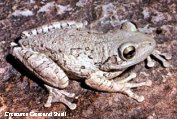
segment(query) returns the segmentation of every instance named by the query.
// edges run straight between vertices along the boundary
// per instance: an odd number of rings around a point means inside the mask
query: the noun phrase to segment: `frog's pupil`
[[[124,58],[129,59],[133,58],[133,55],[134,57],[136,50],[135,52],[135,47],[131,46],[130,46],[126,48],[125,48],[123,52],[123,54]]]

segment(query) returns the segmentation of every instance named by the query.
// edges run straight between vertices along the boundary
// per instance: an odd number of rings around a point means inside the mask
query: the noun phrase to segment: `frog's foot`
[[[68,21],[61,21],[57,22],[53,22],[49,24],[43,25],[39,27],[32,29],[24,31],[23,31],[21,36],[22,38],[26,38],[32,35],[36,35],[42,33],[46,33],[51,31],[55,29],[64,29],[79,28],[84,28],[84,26],[85,26],[89,23],[86,21],[82,22]]]
[[[161,53],[160,51],[156,50],[155,49],[152,53],[152,55],[156,58],[161,61],[164,67],[170,67],[170,63],[166,60],[168,60],[172,58],[172,56],[166,53]],[[149,67],[153,67],[154,66],[154,62],[152,60],[150,56],[147,58],[147,66]]]
[[[142,102],[144,99],[144,97],[143,96],[139,96],[131,91],[131,88],[139,87],[144,86],[151,86],[152,85],[152,81],[148,80],[144,82],[138,83],[128,83],[128,81],[129,81],[136,77],[136,74],[135,73],[131,73],[128,77],[122,80],[118,81],[115,82],[118,84],[116,84],[119,91],[126,94],[130,97],[138,101],[138,102]]]
[[[131,91],[131,87],[132,88],[143,86],[151,86],[152,84],[153,83],[149,80],[145,82],[137,83],[128,83],[128,81],[129,81],[136,77],[136,74],[135,73],[131,73],[128,77],[122,80],[116,80],[118,79],[112,80],[109,79],[114,75],[115,76],[116,74],[110,75],[105,75],[105,72],[99,71],[96,72],[92,74],[91,75],[89,79],[86,79],[86,84],[93,88],[101,91],[114,92],[121,92],[126,94],[132,98],[138,101],[138,102],[142,102],[144,99],[144,97],[143,96],[139,96],[135,94]],[[117,74],[118,75],[121,73],[119,72],[117,72]]]
[[[65,99],[66,97],[73,98],[75,97],[75,94],[73,93],[69,93],[63,90],[61,90],[51,87],[47,85],[45,85],[49,92],[48,100],[47,101],[44,106],[46,107],[50,107],[51,105],[51,103],[56,102],[60,102],[64,104],[70,108],[72,110],[76,109],[76,107],[77,107],[75,103],[72,103]]]

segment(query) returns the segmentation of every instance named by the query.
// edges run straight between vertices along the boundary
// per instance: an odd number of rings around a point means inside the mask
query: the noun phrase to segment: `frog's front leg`
[[[155,49],[152,53],[152,55],[162,62],[162,65],[165,67],[170,67],[170,63],[166,60],[169,60],[173,57],[169,54],[165,53],[161,53],[160,51],[156,50]],[[155,64],[152,60],[150,56],[147,58],[147,66],[149,67],[153,67]]]
[[[111,74],[108,72],[98,71],[90,75],[90,77],[85,81],[87,85],[88,85],[93,88],[101,91],[114,92],[121,92],[126,94],[132,98],[138,101],[138,102],[142,102],[144,99],[144,97],[143,96],[139,96],[135,94],[131,91],[131,87],[132,88],[143,86],[151,86],[152,82],[149,80],[145,82],[137,83],[129,83],[127,82],[136,77],[136,74],[135,73],[131,73],[128,77],[122,80],[117,81],[113,80],[108,80],[113,77],[111,76],[116,76],[116,74],[114,71],[113,73],[115,74],[111,75],[105,75],[107,74]],[[119,72],[117,72],[117,76],[118,75],[121,73]],[[112,77],[109,77],[110,76]]]
[[[19,47],[17,44],[13,43],[12,44],[11,54],[18,59],[31,71],[39,78],[43,80],[48,86],[45,87],[49,90],[49,96],[45,106],[48,107],[50,106],[52,102],[61,102],[68,106],[70,109],[74,109],[76,108],[76,104],[70,102],[65,99],[65,97],[72,97],[76,96],[72,93],[69,93],[58,89],[62,89],[68,86],[69,82],[69,80],[67,76],[61,68],[52,60],[45,55],[34,51],[30,49]]]

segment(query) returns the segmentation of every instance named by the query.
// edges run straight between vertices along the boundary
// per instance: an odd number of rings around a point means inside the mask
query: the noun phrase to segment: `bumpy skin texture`
[[[109,57],[115,56],[119,58],[120,60],[120,57],[118,53],[118,48],[124,43],[132,43],[136,48],[136,55],[133,59],[125,61],[124,60],[118,61],[116,62],[118,68],[123,69],[138,63],[146,58],[151,54],[154,49],[155,45],[155,42],[153,38],[144,34],[136,32],[128,32],[119,30],[117,31],[110,32],[106,34],[98,33],[86,30],[68,29],[63,29],[61,30],[57,30],[50,32],[46,34],[40,34],[36,36],[32,36],[26,39],[22,39],[19,43],[22,47],[34,49],[33,50],[44,54],[48,56],[53,60],[60,66],[68,72],[72,72],[72,74],[76,74],[80,77],[82,76],[80,73],[79,69],[82,69],[81,66],[85,66],[85,69],[91,70],[95,70],[98,68],[93,64],[97,63],[101,64],[101,65],[107,61]],[[85,55],[86,57],[83,56]]]
[[[123,92],[140,102],[144,100],[143,96],[138,96],[131,91],[130,89],[134,87],[144,86],[144,85],[148,86],[152,85],[150,81],[139,83],[128,83],[129,80],[136,77],[135,73],[130,74],[130,76],[122,80],[118,81],[111,80],[120,75],[125,69],[142,61],[143,61],[153,53],[156,44],[154,40],[151,36],[143,34],[138,32],[126,31],[121,30],[111,31],[105,34],[94,31],[83,29],[76,29],[74,28],[70,29],[57,29],[49,31],[50,32],[36,34],[36,32],[34,29],[35,35],[31,35],[23,38],[18,42],[20,44],[13,44],[12,51],[11,53],[24,64],[41,79],[46,82],[46,86],[49,91],[49,97],[45,106],[50,107],[52,102],[61,102],[67,105],[71,109],[76,109],[76,104],[71,103],[65,99],[65,96],[70,97],[74,97],[74,94],[71,94],[60,89],[65,88],[69,83],[69,78],[84,79],[86,84],[93,88],[101,91],[116,92]],[[124,58],[122,50],[127,44],[135,48],[135,53],[133,57],[129,59]]]

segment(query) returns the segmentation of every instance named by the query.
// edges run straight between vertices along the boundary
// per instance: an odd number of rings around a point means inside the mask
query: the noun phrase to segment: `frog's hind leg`
[[[69,93],[63,90],[61,90],[51,87],[47,85],[45,85],[49,92],[48,100],[46,102],[44,106],[46,107],[50,107],[51,105],[51,103],[56,102],[60,102],[66,105],[72,110],[73,110],[77,107],[75,103],[71,103],[71,102],[65,99],[66,97],[73,98],[75,97],[75,94],[73,93]]]
[[[24,38],[30,37],[32,35],[36,35],[42,33],[46,33],[56,29],[64,29],[79,28],[83,28],[88,24],[87,21],[80,22],[70,21],[57,21],[59,22],[54,22],[44,25],[41,26],[36,28],[24,31],[22,33],[21,37]]]
[[[128,77],[122,80],[117,81],[117,79],[113,80],[109,80],[110,78],[111,77],[106,77],[105,72],[99,71],[96,72],[92,74],[91,74],[90,78],[85,81],[87,85],[88,85],[93,88],[101,91],[114,92],[121,92],[126,94],[132,98],[138,101],[138,102],[142,102],[144,99],[144,97],[143,96],[139,96],[135,94],[131,91],[131,87],[132,88],[143,86],[151,86],[152,82],[149,80],[145,82],[137,83],[131,83],[127,82],[129,81],[136,77],[136,74],[135,73],[131,73]],[[116,74],[120,74],[119,72]]]
[[[45,55],[31,50],[26,48],[18,47],[18,45],[14,43],[11,44],[13,45],[11,50],[11,52],[13,56],[17,58],[31,71],[39,78],[43,80],[48,86],[46,86],[49,91],[50,94],[49,95],[48,100],[46,104],[46,106],[50,106],[51,104],[51,102],[61,102],[65,104],[71,109],[75,109],[76,107],[76,105],[71,103],[65,99],[65,95],[67,97],[74,97],[74,94],[71,93],[71,94],[64,91],[58,89],[62,89],[68,86],[69,82],[69,80],[67,76],[64,72],[55,62]],[[51,86],[53,87],[50,87]]]

